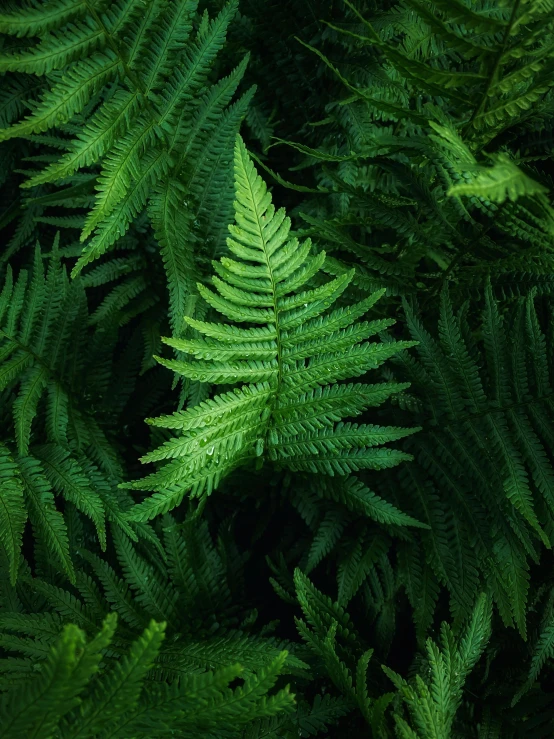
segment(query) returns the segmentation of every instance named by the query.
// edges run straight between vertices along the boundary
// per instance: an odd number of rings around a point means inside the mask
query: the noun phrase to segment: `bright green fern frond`
[[[527,175],[505,154],[498,154],[494,166],[479,173],[474,180],[454,185],[449,189],[447,194],[453,196],[477,196],[498,203],[504,202],[507,198],[514,201],[523,196],[533,196],[545,194],[549,190],[543,185],[537,182]]]
[[[79,694],[98,667],[101,655],[99,650],[110,642],[107,633],[104,645],[99,639],[96,650],[86,646],[84,631],[73,625],[67,625],[58,642],[51,647],[49,656],[43,665],[39,674],[30,682],[5,695],[0,715],[0,726],[4,734],[16,737],[30,736],[46,738],[51,736],[62,716],[73,709],[79,701]]]
[[[409,709],[410,724],[398,713],[394,714],[399,736],[415,739],[445,739],[450,736],[454,719],[461,702],[464,682],[483,652],[491,633],[491,605],[486,596],[481,595],[476,604],[470,621],[463,635],[456,639],[447,624],[443,623],[441,629],[441,642],[440,646],[430,639],[427,640],[427,671],[416,675],[414,684],[407,682],[389,668],[383,667],[385,672],[395,685],[403,701]]]
[[[165,341],[191,360],[159,360],[162,364],[191,379],[215,383],[247,383],[241,388],[203,402],[200,406],[153,423],[181,430],[181,434],[146,456],[143,461],[173,460],[132,488],[154,490],[154,495],[134,509],[133,520],[147,520],[176,506],[187,492],[196,497],[209,492],[236,466],[264,455],[282,467],[341,476],[353,471],[390,467],[410,458],[405,454],[381,445],[410,434],[415,430],[339,422],[346,415],[354,415],[382,401],[391,389],[384,386],[335,386],[336,381],[365,374],[412,342],[370,342],[365,340],[390,325],[390,321],[357,321],[381,296],[376,294],[351,307],[327,310],[345,290],[351,278],[350,273],[313,289],[306,285],[323,263],[321,255],[312,256],[310,243],[288,238],[290,223],[283,210],[276,211],[262,179],[257,175],[240,138],[235,146],[236,225],[230,226],[229,249],[235,258],[223,257],[217,266],[212,288],[199,284],[200,295],[215,309],[233,322],[255,324],[253,328],[199,321],[185,316],[186,322],[205,338],[169,339]]]
[[[93,736],[123,714],[132,711],[138,703],[144,680],[158,653],[164,637],[165,624],[152,621],[141,637],[132,644],[128,655],[111,671],[100,677],[95,686],[94,693],[79,706],[78,713],[65,717],[61,733],[64,739]]]

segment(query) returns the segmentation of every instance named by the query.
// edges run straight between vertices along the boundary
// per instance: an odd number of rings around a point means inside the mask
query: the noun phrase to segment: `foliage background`
[[[550,571],[554,536],[552,266],[553,3],[549,0],[380,0],[283,2],[164,0],[32,0],[1,4],[0,168],[2,248],[0,256],[0,724],[8,737],[280,737],[313,736],[534,738],[552,736],[553,592]],[[272,193],[273,211],[248,156]]]

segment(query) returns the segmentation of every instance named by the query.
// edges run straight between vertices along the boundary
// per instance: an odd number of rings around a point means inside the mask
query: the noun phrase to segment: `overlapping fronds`
[[[121,475],[121,464],[107,431],[111,425],[109,416],[104,424],[99,423],[90,400],[91,392],[97,392],[96,403],[107,393],[110,377],[106,353],[111,347],[106,335],[89,330],[87,297],[81,281],[69,281],[55,241],[46,269],[41,251],[37,246],[31,271],[21,270],[16,279],[9,268],[0,299],[0,389],[4,412],[9,410],[12,422],[2,433],[12,433],[0,442],[3,488],[0,538],[9,558],[12,582],[16,578],[23,532],[28,516],[37,538],[48,546],[57,565],[73,578],[74,574],[64,517],[54,501],[60,495],[93,522],[101,546],[105,549],[107,520],[135,538],[134,528],[126,522],[123,515],[129,504],[129,497],[116,487]]]
[[[455,313],[447,289],[442,292],[438,336],[426,329],[416,311],[406,305],[408,328],[418,343],[419,361],[406,355],[402,362],[402,375],[410,380],[419,405],[407,401],[425,430],[407,445],[418,462],[405,468],[400,475],[401,484],[410,494],[416,515],[431,526],[431,532],[420,534],[427,543],[427,556],[439,581],[450,590],[454,609],[466,611],[476,591],[487,584],[506,624],[514,623],[525,634],[530,562],[537,560],[541,548],[552,546],[554,470],[549,454],[553,431],[550,414],[552,371],[550,334],[545,332],[544,316],[551,316],[549,305],[543,314],[533,293],[518,300],[507,310],[495,300],[490,284],[486,291],[481,323],[477,336],[469,329],[467,305]]]
[[[62,129],[57,155],[38,171],[31,171],[23,186],[32,189],[50,183],[69,184],[90,168],[96,171],[85,186],[95,200],[81,227],[82,251],[72,275],[113,247],[147,205],[166,266],[174,328],[184,311],[185,297],[195,286],[194,224],[210,197],[217,208],[225,203],[220,182],[212,183],[208,172],[217,172],[220,180],[230,173],[220,158],[229,156],[228,138],[234,138],[251,94],[226,111],[245,71],[246,59],[228,76],[211,85],[211,72],[238,4],[233,0],[214,18],[198,20],[196,0],[154,0],[145,4],[142,0],[120,0],[116,3],[60,3],[59,12],[38,4],[3,13],[2,32],[28,38],[27,45],[5,53],[0,57],[0,70],[40,76],[47,80],[46,90],[27,116],[0,131],[0,140],[34,136],[53,129]]]
[[[550,175],[532,162],[549,156],[547,141],[529,157],[523,156],[528,132],[550,125],[552,118],[552,21],[548,3],[485,4],[476,9],[465,3],[405,1],[388,10],[345,3],[349,10],[343,22],[328,22],[328,33],[307,48],[327,69],[335,101],[312,113],[319,125],[298,141],[283,141],[300,153],[298,167],[313,170],[320,194],[307,198],[300,209],[310,224],[307,232],[333,253],[325,266],[334,276],[354,267],[353,284],[362,291],[385,287],[389,296],[414,293],[417,282],[436,291],[444,270],[461,275],[470,287],[482,286],[484,270],[500,269],[507,274],[521,273],[523,263],[534,265],[537,276],[550,273],[554,225],[550,196]]]
[[[5,0],[0,11],[0,461],[0,735],[13,738],[275,739],[362,736],[384,739],[549,739],[553,736],[554,592],[550,576],[554,538],[553,320],[554,0],[264,0]],[[271,195],[252,162],[276,189]]]
[[[4,693],[0,710],[0,727],[5,735],[17,738],[26,736],[67,738],[96,737],[100,734],[124,735],[131,731],[134,736],[153,737],[161,730],[184,732],[198,736],[212,736],[217,729],[235,725],[237,736],[244,725],[292,709],[293,697],[286,687],[272,692],[286,658],[285,651],[264,668],[243,678],[243,668],[235,662],[211,671],[182,674],[180,681],[152,682],[148,677],[164,640],[165,624],[151,621],[140,636],[127,647],[117,662],[107,658],[111,646],[116,640],[116,614],[106,616],[101,631],[88,641],[82,629],[72,624],[67,625],[46,651],[40,638],[48,619],[12,618],[11,627],[36,638],[37,651],[45,654],[38,669],[24,679],[19,678],[11,690]]]

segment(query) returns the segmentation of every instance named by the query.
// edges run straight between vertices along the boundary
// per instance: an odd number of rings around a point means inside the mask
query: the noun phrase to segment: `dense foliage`
[[[55,0],[3,0],[0,4],[0,227],[4,235],[0,256],[0,734],[10,739],[126,738],[285,739],[314,736],[419,739],[545,739],[554,735],[554,591],[550,570],[554,540],[554,170],[554,0]]]

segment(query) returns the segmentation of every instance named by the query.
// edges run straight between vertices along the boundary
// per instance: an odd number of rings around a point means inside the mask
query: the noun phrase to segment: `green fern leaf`
[[[95,735],[124,713],[132,711],[137,705],[144,680],[158,653],[164,636],[165,624],[152,621],[143,634],[132,644],[128,654],[114,669],[103,676],[96,684],[94,694],[84,701],[79,708],[77,716],[67,716],[61,728],[61,735],[66,739],[72,739]]]
[[[514,201],[523,196],[531,196],[542,195],[548,192],[547,188],[534,180],[521,171],[517,165],[506,154],[498,154],[495,158],[495,163],[493,167],[481,172],[471,181],[453,185],[446,193],[451,196],[478,196],[494,202],[501,203],[508,199]]]
[[[218,292],[199,284],[198,291],[211,306],[233,321],[253,323],[258,327],[245,329],[226,324],[208,323],[185,317],[189,325],[208,338],[164,340],[178,351],[197,357],[193,361],[159,360],[162,364],[193,380],[218,383],[246,382],[242,388],[205,402],[197,409],[178,414],[168,423],[184,432],[145,457],[142,461],[173,460],[155,473],[131,487],[152,490],[156,493],[133,510],[133,520],[147,520],[176,506],[187,491],[196,496],[211,491],[222,477],[243,462],[267,454],[271,460],[290,469],[341,475],[365,468],[376,469],[393,466],[409,458],[405,453],[376,446],[412,434],[413,430],[333,422],[355,409],[357,413],[372,403],[372,392],[355,400],[336,391],[331,402],[332,383],[375,368],[411,342],[371,343],[362,341],[389,324],[377,321],[354,324],[380,296],[375,294],[354,307],[326,311],[347,287],[351,275],[342,276],[320,287],[300,291],[322,264],[322,255],[310,257],[310,241],[299,246],[296,239],[287,240],[290,223],[283,210],[276,212],[262,180],[256,173],[240,138],[235,147],[236,225],[230,226],[229,248],[238,259],[222,258],[212,282]],[[302,427],[303,406],[314,415],[313,398],[321,398],[319,414],[309,432]],[[325,417],[326,398],[334,415]]]
[[[38,461],[31,458],[20,458],[17,463],[23,480],[25,497],[30,519],[34,526],[38,537],[46,542],[47,546],[70,579],[74,579],[74,569],[69,550],[69,545],[66,526],[62,514],[56,509],[52,492],[49,484]]]
[[[16,737],[26,736],[46,739],[52,735],[52,731],[62,716],[76,705],[84,676],[89,677],[94,668],[94,663],[87,665],[85,660],[81,661],[81,654],[85,646],[85,634],[74,625],[66,626],[58,643],[50,649],[50,654],[41,671],[30,686],[25,685],[15,694],[7,697],[12,699],[3,703],[0,724],[4,734]]]
[[[9,563],[10,582],[15,584],[19,567],[19,559],[23,533],[27,519],[23,486],[19,475],[17,466],[6,447],[0,443],[0,476],[2,493],[0,497],[0,541],[6,553]]]
[[[55,0],[45,9],[42,4],[34,2],[29,6],[9,13],[3,13],[0,17],[0,29],[2,33],[12,34],[19,37],[33,36],[52,31],[69,21],[73,20],[86,12],[86,2],[82,0],[70,2],[66,0]]]

